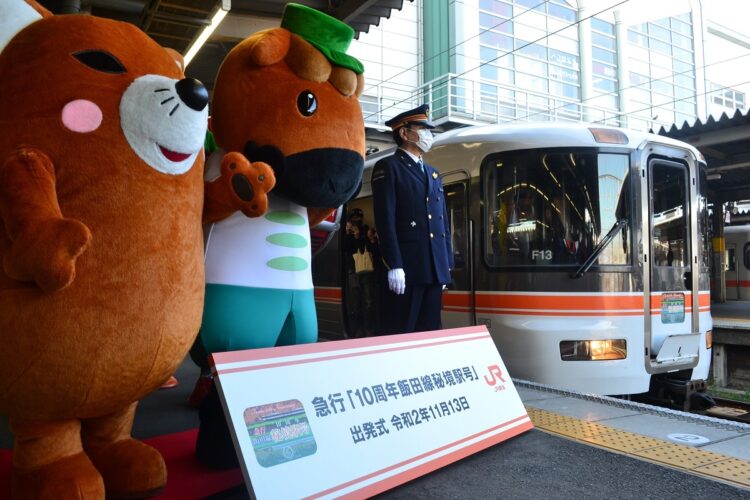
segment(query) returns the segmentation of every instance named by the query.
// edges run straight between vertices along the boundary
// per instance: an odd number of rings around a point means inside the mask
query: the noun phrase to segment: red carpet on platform
[[[194,448],[197,433],[197,429],[160,436],[143,441],[160,450],[166,462],[168,471],[168,482],[165,491],[157,498],[167,500],[186,500],[203,498],[239,486],[243,481],[240,469],[234,469],[227,471],[215,471],[205,468],[195,459]],[[0,498],[6,498],[10,491],[10,478],[12,463],[12,455],[10,450],[0,450]]]

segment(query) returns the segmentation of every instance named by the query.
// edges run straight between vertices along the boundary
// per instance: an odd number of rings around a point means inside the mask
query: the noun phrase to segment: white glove
[[[397,268],[388,271],[388,284],[391,291],[398,295],[404,294],[405,288],[405,274],[403,268]]]

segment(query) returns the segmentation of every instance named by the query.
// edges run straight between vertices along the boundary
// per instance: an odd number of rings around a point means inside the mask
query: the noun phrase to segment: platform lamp
[[[186,68],[189,65],[191,61],[204,44],[226,16],[231,8],[231,0],[221,0],[212,14],[210,18],[210,24],[205,26],[190,46],[184,56],[184,64]]]

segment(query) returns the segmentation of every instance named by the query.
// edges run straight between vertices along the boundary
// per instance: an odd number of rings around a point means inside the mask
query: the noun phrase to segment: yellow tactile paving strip
[[[662,440],[644,436],[572,417],[561,415],[529,406],[525,406],[533,423],[538,429],[570,438],[579,441],[686,471],[746,488],[750,488],[750,462],[701,449],[667,442]]]

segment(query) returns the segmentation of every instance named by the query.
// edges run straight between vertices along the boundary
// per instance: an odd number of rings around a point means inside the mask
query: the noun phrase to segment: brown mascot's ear
[[[290,45],[290,32],[281,28],[274,28],[264,31],[259,32],[254,36],[258,39],[254,41],[250,50],[250,56],[252,63],[258,66],[268,66],[283,60],[289,51]]]
[[[309,43],[297,35],[291,33],[291,42],[288,54],[286,55],[285,60],[294,73],[298,76],[304,79],[317,82],[326,82],[330,77],[332,70],[332,65],[321,52]]]
[[[16,34],[30,24],[43,18],[52,17],[51,12],[33,0],[0,0],[0,52],[5,47]]]
[[[361,96],[364,90],[365,83],[365,79],[363,74],[357,74],[357,87],[355,91],[355,95],[359,97]]]
[[[184,74],[185,68],[184,59],[182,55],[177,51],[171,48],[164,47],[165,51],[171,56],[180,70]]]
[[[334,66],[330,74],[329,82],[342,94],[347,97],[351,96],[356,92],[358,83],[357,75],[352,70],[337,66]]]
[[[25,2],[44,18],[51,17],[53,14],[43,6],[34,0],[25,0]]]

